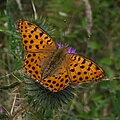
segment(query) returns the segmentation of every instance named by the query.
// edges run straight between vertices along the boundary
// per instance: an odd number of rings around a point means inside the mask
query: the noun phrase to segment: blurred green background
[[[20,89],[19,86],[11,89],[5,90],[0,89],[0,119],[2,120],[9,118],[7,119],[20,120],[120,120],[120,0],[57,0],[0,0],[0,64],[0,86],[12,84],[14,81],[18,81],[24,77],[17,73],[15,75],[14,72],[22,68],[22,64],[24,53],[21,49],[22,47],[20,37],[16,29],[16,24],[19,19],[29,19],[33,21],[44,22],[39,20],[42,17],[46,19],[48,23],[52,24],[53,28],[55,29],[53,34],[50,35],[59,43],[64,43],[68,44],[77,50],[77,53],[93,60],[101,66],[105,71],[106,75],[104,79],[107,79],[107,81],[101,81],[97,83],[86,83],[76,86],[75,96],[67,104],[60,108],[58,112],[54,111],[45,113],[41,114],[37,112],[33,114],[28,114],[30,110],[21,110],[24,106],[24,98]],[[17,115],[14,114],[17,110],[19,111]],[[15,115],[15,119],[13,116]]]

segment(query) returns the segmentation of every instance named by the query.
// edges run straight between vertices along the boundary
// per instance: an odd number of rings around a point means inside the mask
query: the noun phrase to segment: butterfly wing
[[[69,87],[70,81],[66,67],[63,65],[61,67],[56,70],[56,71],[52,76],[48,77],[41,81],[41,84],[48,89],[53,92],[57,92],[62,90],[66,88],[68,85]]]
[[[67,54],[66,58],[67,66],[68,73],[70,77],[71,81],[71,82],[76,84],[77,83],[92,81],[96,81],[101,79],[103,78],[105,74],[103,70],[98,65],[92,61],[82,56],[75,54]]]
[[[24,20],[20,20],[17,25],[17,29],[20,30],[21,38],[22,38],[22,42],[24,49],[26,52],[24,59],[24,64],[25,72],[32,78],[37,80],[41,80],[41,75],[42,71],[41,66],[41,61],[51,53],[57,49],[57,45],[56,44],[50,36],[41,28],[40,28],[34,24],[28,21]]]
[[[47,55],[44,53],[45,54],[41,53],[27,53],[24,58],[24,65],[25,73],[26,73],[32,78],[36,80],[39,80],[40,82],[41,78],[42,70],[41,65],[42,67],[41,62],[42,64],[41,60],[45,58]]]
[[[25,51],[32,52],[42,49],[54,50],[57,49],[57,45],[56,44],[50,36],[41,28],[40,28],[34,24],[28,21],[24,20],[20,20],[19,22],[18,20],[17,29],[20,30],[22,41],[23,46],[24,46]]]

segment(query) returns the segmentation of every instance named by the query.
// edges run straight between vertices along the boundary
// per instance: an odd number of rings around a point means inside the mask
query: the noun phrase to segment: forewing
[[[51,50],[57,49],[57,45],[56,44],[50,36],[41,28],[40,28],[34,24],[28,21],[24,20],[20,20],[17,25],[17,29],[20,30],[22,41],[22,43],[24,47],[25,51],[32,52],[36,52],[37,50],[40,51],[38,50],[42,49],[46,50],[45,49],[49,50],[53,49]]]
[[[105,74],[101,67],[100,68],[97,64],[90,60],[82,56],[80,56],[76,54],[67,54],[66,59],[68,73],[70,77],[71,82],[76,84],[77,83],[92,81],[96,81],[101,79],[103,78]]]

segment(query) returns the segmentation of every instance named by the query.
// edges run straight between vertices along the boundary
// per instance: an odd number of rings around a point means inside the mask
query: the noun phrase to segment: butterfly
[[[93,81],[97,81],[103,78],[105,74],[101,67],[100,67],[94,62],[88,59],[73,52],[74,53],[70,52],[69,53],[70,49],[67,45],[60,45],[56,43],[53,39],[46,31],[34,24],[26,20],[19,20],[17,24],[17,28],[20,32],[25,53],[24,60],[24,69],[26,74],[30,76],[30,78],[31,78],[38,82],[43,86],[53,92],[58,92],[65,89],[66,88],[72,84],[76,84],[86,82]]]

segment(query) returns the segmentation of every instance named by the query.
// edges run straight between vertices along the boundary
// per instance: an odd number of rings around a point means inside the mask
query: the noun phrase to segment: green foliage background
[[[24,79],[24,77],[19,71],[22,67],[23,56],[24,54],[23,52],[20,38],[15,26],[18,19],[30,19],[39,23],[42,23],[39,18],[41,17],[46,18],[47,22],[51,23],[55,30],[53,34],[51,34],[54,39],[55,40],[60,43],[66,43],[68,44],[77,50],[77,53],[87,57],[97,62],[105,71],[106,75],[105,79],[109,79],[106,81],[102,81],[98,83],[85,83],[78,86],[75,89],[74,97],[68,103],[58,110],[50,110],[46,112],[41,108],[38,112],[31,109],[24,109],[26,106],[26,102],[22,99],[24,99],[23,91],[21,89],[21,85],[11,89],[5,90],[0,89],[0,119],[13,119],[17,120],[20,118],[24,120],[88,120],[120,120],[120,21],[120,0],[69,0],[18,0],[6,0],[4,1],[0,1],[0,65],[0,86],[7,85],[20,80]],[[93,14],[89,17],[89,13],[86,13],[89,6],[92,8],[88,10]],[[86,2],[88,3],[86,6]]]

